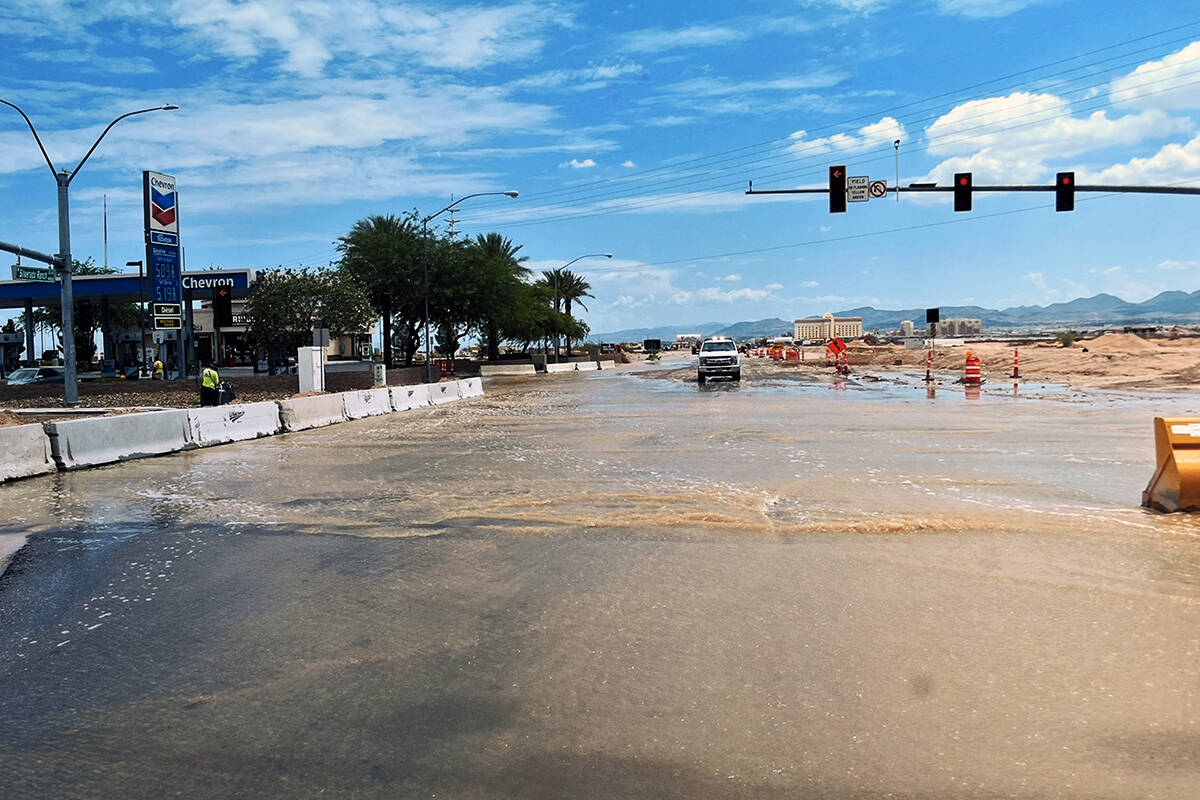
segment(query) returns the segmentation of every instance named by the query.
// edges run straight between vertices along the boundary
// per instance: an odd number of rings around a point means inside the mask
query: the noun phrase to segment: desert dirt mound
[[[1147,353],[1156,352],[1161,348],[1156,344],[1131,333],[1112,333],[1099,336],[1094,339],[1078,342],[1079,345],[1101,353]]]

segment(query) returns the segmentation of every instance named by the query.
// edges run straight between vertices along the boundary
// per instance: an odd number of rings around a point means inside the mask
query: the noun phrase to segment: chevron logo
[[[174,225],[176,221],[176,191],[162,193],[151,186],[151,215],[154,220],[164,227],[168,227]]]

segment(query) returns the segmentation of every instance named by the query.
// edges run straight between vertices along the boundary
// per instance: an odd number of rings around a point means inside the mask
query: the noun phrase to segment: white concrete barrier
[[[52,456],[51,443],[41,423],[33,423],[0,427],[0,482],[54,472],[57,468]]]
[[[430,398],[427,384],[422,384],[405,386],[391,387],[390,391],[392,405],[395,410],[400,411],[410,410],[430,405]]]
[[[614,368],[616,366],[615,362],[611,361],[602,361],[597,361],[597,368],[601,370]]]
[[[482,379],[478,377],[463,379],[458,380],[459,385],[460,395],[463,398],[475,397],[484,395],[482,383]]]
[[[536,374],[535,366],[531,363],[517,363],[515,364],[485,365],[480,365],[480,373],[482,377],[498,376],[503,375],[531,375]]]
[[[279,404],[272,401],[191,409],[187,411],[191,444],[196,447],[203,447],[273,435],[279,432],[281,425]]]
[[[285,431],[291,432],[338,423],[346,419],[343,399],[340,394],[323,394],[304,397],[291,398],[278,401],[282,425]]]
[[[192,442],[187,409],[179,409],[99,417],[46,423],[45,428],[50,439],[53,457],[60,469],[69,470],[183,450]]]
[[[546,373],[556,373],[572,371],[576,371],[576,365],[573,361],[568,363],[548,364],[546,366]]]
[[[576,366],[579,371],[594,371],[599,369],[597,362],[593,361],[587,361],[583,362],[577,362]]]
[[[389,413],[393,410],[388,388],[384,387],[379,389],[359,390],[340,393],[344,404],[344,413],[347,419],[356,419]]]
[[[459,400],[460,396],[459,389],[457,381],[453,381],[427,385],[431,405],[438,405]]]

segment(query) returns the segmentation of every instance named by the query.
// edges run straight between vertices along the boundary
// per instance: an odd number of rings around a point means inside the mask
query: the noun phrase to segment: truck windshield
[[[711,342],[705,343],[702,349],[706,351],[734,351],[736,348],[733,342],[725,341],[720,342]]]

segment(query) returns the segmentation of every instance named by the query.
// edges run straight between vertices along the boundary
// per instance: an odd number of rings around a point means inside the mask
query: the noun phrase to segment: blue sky
[[[1075,170],[1080,183],[1200,185],[1200,9],[1193,1],[1129,3],[1104,0],[830,0],[635,3],[547,2],[405,4],[370,0],[189,0],[185,2],[0,0],[0,28],[6,32],[0,94],[30,115],[57,167],[72,167],[108,122],[124,111],[170,102],[182,109],[134,117],[114,128],[72,184],[72,251],[103,261],[102,197],[107,195],[110,264],[141,258],[140,173],[145,168],[177,176],[180,190],[180,228],[188,269],[323,265],[336,258],[335,240],[366,214],[428,212],[468,193],[517,189],[521,196],[468,199],[456,216],[456,230],[467,235],[496,230],[520,244],[535,270],[556,267],[584,253],[613,252],[613,260],[586,259],[574,265],[594,286],[585,319],[595,331],[664,324],[801,316],[863,305],[890,308],[977,303],[989,307],[1049,303],[1106,291],[1137,302],[1165,289],[1200,290],[1199,197],[1080,194],[1073,213],[1054,213],[1052,194],[976,195],[972,213],[953,213],[948,195],[878,199],[830,216],[825,196],[746,197],[743,190],[823,186],[830,163],[895,184],[898,137],[900,181],[950,181],[954,171],[972,170],[975,183],[1050,183],[1058,170]],[[0,239],[52,253],[56,246],[55,185],[17,112],[0,106]]]

